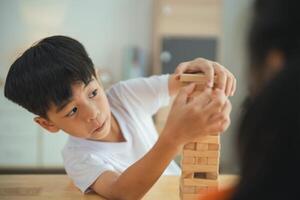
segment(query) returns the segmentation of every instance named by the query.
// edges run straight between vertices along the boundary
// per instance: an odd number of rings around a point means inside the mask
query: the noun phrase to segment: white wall
[[[151,35],[152,5],[152,0],[51,0],[25,0],[2,0],[0,3],[0,20],[1,34],[0,41],[1,61],[0,59],[1,72],[6,72],[11,62],[15,59],[18,54],[24,50],[34,42],[42,38],[50,35],[59,34],[68,35],[77,39],[83,43],[94,62],[96,67],[102,67],[111,68],[115,80],[121,79],[121,73],[122,49],[128,45],[137,45],[145,50],[149,53]]]
[[[47,36],[59,34],[67,35],[78,39],[86,48],[96,67],[101,68],[105,68],[111,72],[115,82],[122,78],[122,54],[126,46],[138,46],[149,54],[151,38],[152,10],[152,0],[35,0],[0,0],[0,79],[4,82],[6,75],[11,64],[16,57],[36,41]],[[4,98],[3,91],[3,86],[0,86],[0,167],[6,166],[10,164],[18,166],[56,166],[61,165],[60,149],[66,141],[66,136],[62,134],[53,135],[45,133],[32,121],[33,115],[15,105]]]

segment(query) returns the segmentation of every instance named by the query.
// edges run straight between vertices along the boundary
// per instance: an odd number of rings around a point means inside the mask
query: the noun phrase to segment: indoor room
[[[300,115],[295,105],[297,98],[296,67],[288,67],[297,64],[299,37],[297,27],[294,34],[287,31],[288,27],[295,26],[299,17],[296,12],[286,11],[293,8],[293,1],[287,6],[284,1],[254,0],[60,0],[0,0],[0,11],[0,199],[143,199],[150,200],[247,199],[254,196],[269,197],[276,194],[278,198],[290,191],[293,187],[281,190],[271,184],[282,167],[274,163],[286,163],[287,170],[297,168],[290,159],[297,151],[294,143],[299,142],[299,136],[295,136]],[[289,176],[278,176],[279,181],[289,181]],[[280,7],[283,13],[276,14]],[[294,80],[285,85],[286,80]]]

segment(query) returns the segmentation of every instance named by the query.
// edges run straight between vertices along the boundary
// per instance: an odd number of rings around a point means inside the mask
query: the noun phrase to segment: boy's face
[[[94,78],[86,85],[83,83],[77,83],[72,85],[72,92],[73,96],[64,106],[60,108],[56,106],[52,105],[47,113],[49,120],[39,117],[34,120],[51,132],[56,132],[61,129],[65,132],[73,136],[87,139],[100,140],[105,140],[109,134],[111,130],[111,114],[110,109],[107,98],[104,91],[97,80]]]

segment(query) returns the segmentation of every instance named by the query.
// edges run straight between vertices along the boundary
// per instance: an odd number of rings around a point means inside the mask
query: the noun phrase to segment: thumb
[[[188,97],[192,94],[195,89],[196,84],[194,83],[192,83],[186,86],[181,88],[174,102],[177,103],[178,103],[182,104],[187,102]]]

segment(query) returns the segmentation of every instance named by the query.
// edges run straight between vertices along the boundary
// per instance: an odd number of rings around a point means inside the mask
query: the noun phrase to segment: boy
[[[202,71],[208,78],[208,85],[206,90],[194,99],[188,98],[195,88],[194,83],[180,90],[180,85],[176,75],[166,75],[135,79],[114,85],[105,93],[97,79],[93,64],[82,45],[77,41],[71,38],[63,36],[53,36],[44,39],[24,52],[12,65],[7,76],[5,87],[5,96],[38,116],[34,120],[40,125],[52,133],[62,130],[71,136],[63,150],[64,165],[68,174],[73,180],[76,186],[84,192],[92,190],[109,199],[140,199],[163,173],[168,174],[179,174],[179,168],[172,160],[184,144],[206,133],[223,131],[229,126],[229,115],[231,106],[225,95],[233,95],[235,88],[235,80],[231,73],[218,64],[203,59],[199,59],[181,64],[177,69],[177,74],[187,71]],[[151,116],[161,107],[167,104],[170,97],[178,93],[171,110],[165,128],[158,138]],[[219,81],[215,84],[218,89],[211,90],[214,73],[218,76]]]

